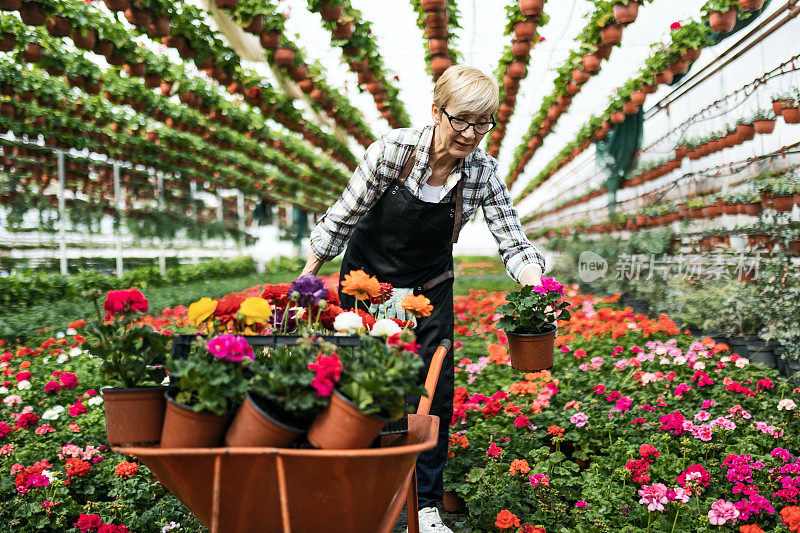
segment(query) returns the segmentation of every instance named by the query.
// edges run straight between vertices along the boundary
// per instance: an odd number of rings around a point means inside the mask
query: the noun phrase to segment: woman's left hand
[[[522,286],[535,285],[541,285],[541,279],[543,274],[541,268],[537,265],[527,265],[523,270],[520,275],[519,281]]]

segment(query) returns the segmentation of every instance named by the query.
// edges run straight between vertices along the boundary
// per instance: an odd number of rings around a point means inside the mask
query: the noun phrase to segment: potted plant
[[[556,320],[569,320],[571,315],[567,308],[569,304],[563,298],[563,286],[554,279],[544,277],[540,286],[525,286],[509,293],[506,297],[508,303],[497,309],[504,314],[498,323],[498,327],[504,330],[508,337],[512,366],[518,370],[528,372],[551,368],[553,364],[553,352],[557,326]]]
[[[755,133],[762,134],[768,134],[773,132],[775,125],[775,114],[773,110],[765,109],[760,109],[755,112],[752,120]]]
[[[772,108],[775,115],[780,115],[783,108],[791,105],[793,100],[793,93],[790,91],[786,91],[788,92],[777,93],[772,96]]]
[[[362,336],[360,346],[340,354],[342,367],[340,378],[333,391],[328,406],[317,416],[308,432],[308,441],[316,447],[330,449],[363,448],[369,445],[387,422],[399,419],[413,407],[405,402],[406,395],[424,396],[425,390],[419,380],[419,374],[425,364],[418,355],[413,333],[407,330],[392,333],[385,338]],[[317,379],[324,379],[328,371],[319,359],[316,367]],[[393,331],[388,327],[386,333]]]
[[[164,412],[164,387],[160,385],[166,375],[163,366],[165,362],[168,337],[139,322],[143,313],[148,310],[148,303],[140,291],[132,288],[128,290],[112,290],[107,293],[103,308],[106,313],[103,317],[98,300],[99,290],[86,291],[85,296],[94,302],[97,318],[86,325],[86,347],[91,353],[101,359],[100,371],[106,383],[113,387],[101,389],[105,405],[107,440],[111,445],[152,444],[158,443]]]
[[[637,0],[620,0],[614,3],[613,8],[614,19],[620,24],[629,24],[634,22],[638,15],[639,6],[640,2]]]
[[[709,0],[701,9],[712,30],[717,33],[726,33],[732,31],[736,24],[737,19],[738,3],[734,0]]]
[[[800,106],[797,105],[799,100],[796,94],[790,100],[785,102],[785,105],[781,111],[781,115],[787,124],[796,124],[800,123]]]
[[[247,340],[240,336],[226,333],[212,337],[209,341],[198,336],[188,357],[184,358],[171,357],[166,363],[172,390],[166,393],[167,405],[161,439],[161,447],[213,447],[221,444],[226,431],[248,388],[249,380],[243,371],[254,358],[254,353]]]

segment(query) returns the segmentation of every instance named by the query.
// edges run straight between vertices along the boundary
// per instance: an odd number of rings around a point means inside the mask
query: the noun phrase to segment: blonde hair
[[[434,89],[434,104],[438,110],[445,108],[452,115],[473,115],[481,117],[494,115],[497,111],[499,106],[499,90],[497,82],[476,68],[463,65],[455,65],[446,69],[437,82]]]

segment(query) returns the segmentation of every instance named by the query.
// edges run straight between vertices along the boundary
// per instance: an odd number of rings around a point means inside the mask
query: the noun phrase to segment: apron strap
[[[417,147],[416,144],[409,157],[406,161],[397,179],[400,183],[404,183],[413,167],[416,160]]]
[[[454,270],[451,269],[445,272],[426,282],[422,285],[416,288],[416,292],[417,294],[428,290],[450,279],[454,278]]]
[[[456,187],[455,208],[455,216],[453,232],[451,242],[455,244],[458,240],[462,224],[463,198],[464,178],[462,175]]]

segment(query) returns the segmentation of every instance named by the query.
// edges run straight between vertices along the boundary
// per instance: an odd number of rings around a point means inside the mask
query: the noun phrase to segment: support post
[[[113,161],[113,179],[115,204],[121,227],[122,213],[124,209],[124,203],[121,192],[120,179],[119,161]],[[124,275],[124,267],[122,253],[123,247],[120,227],[116,232],[116,274],[119,279]]]
[[[163,173],[161,171],[157,171],[157,180],[158,208],[160,213],[163,213],[164,209]],[[163,237],[159,237],[159,245],[158,260],[159,270],[162,276],[166,276],[165,249],[163,239]]]
[[[64,154],[63,150],[57,150],[57,169],[59,182],[58,197],[59,227],[60,272],[63,275],[68,275],[68,270],[66,243],[66,227],[65,204],[65,173]]]

